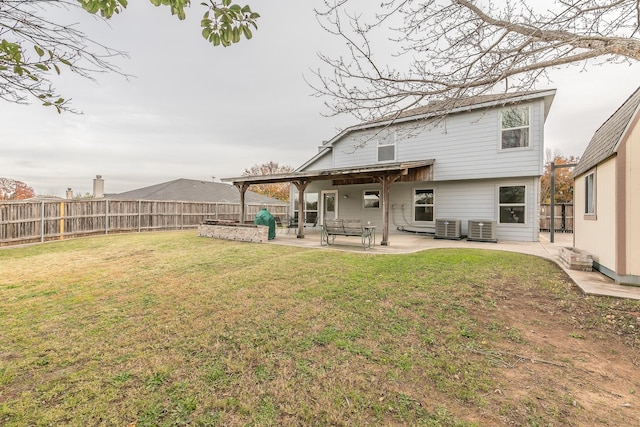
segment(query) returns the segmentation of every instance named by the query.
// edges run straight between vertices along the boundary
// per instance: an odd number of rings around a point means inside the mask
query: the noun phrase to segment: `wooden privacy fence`
[[[573,204],[555,204],[554,209],[555,207],[555,226],[554,231],[561,232],[567,232],[572,233],[574,230],[574,208]],[[551,217],[551,209],[549,204],[541,204],[540,219],[540,231],[550,231]]]
[[[94,199],[88,200],[61,200],[0,202],[0,246],[39,242],[99,234],[169,230],[178,230],[195,228],[206,219],[213,219],[239,221],[241,209],[239,204],[207,202],[166,201]],[[260,210],[265,207],[279,220],[284,221],[288,216],[289,205],[247,204],[243,222],[252,221]]]

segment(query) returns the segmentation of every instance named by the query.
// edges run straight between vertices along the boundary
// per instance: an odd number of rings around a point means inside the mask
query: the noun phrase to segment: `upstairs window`
[[[502,111],[501,140],[501,148],[503,149],[522,148],[529,147],[529,110],[528,106],[523,108],[518,108],[506,109]]]
[[[395,132],[391,132],[383,135],[381,134],[378,138],[378,145],[377,150],[378,158],[378,162],[391,162],[396,160],[396,143]]]

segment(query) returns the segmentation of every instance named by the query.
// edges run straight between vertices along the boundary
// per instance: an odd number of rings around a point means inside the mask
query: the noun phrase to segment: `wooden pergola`
[[[383,224],[381,245],[389,245],[388,237],[389,233],[389,198],[391,185],[395,182],[408,182],[429,181],[433,180],[433,169],[434,159],[428,160],[385,164],[348,168],[329,169],[312,171],[296,172],[272,175],[246,176],[222,179],[223,182],[230,182],[240,190],[241,218],[245,216],[245,192],[252,184],[263,184],[288,182],[293,183],[299,192],[298,203],[299,218],[304,218],[304,193],[310,183],[323,180],[332,180],[334,186],[374,183],[380,183],[382,187],[381,196],[382,218]],[[297,238],[304,238],[304,221],[298,221]]]

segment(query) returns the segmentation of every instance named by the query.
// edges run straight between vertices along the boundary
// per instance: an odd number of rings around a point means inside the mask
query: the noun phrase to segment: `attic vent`
[[[468,220],[468,235],[467,240],[476,241],[492,242],[495,243],[497,242],[496,235],[496,221],[492,220]]]
[[[436,219],[436,225],[435,238],[450,239],[461,239],[461,221],[454,219]]]

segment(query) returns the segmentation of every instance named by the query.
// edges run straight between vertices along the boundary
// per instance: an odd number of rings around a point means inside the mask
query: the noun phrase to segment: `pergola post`
[[[389,234],[389,200],[390,190],[391,184],[400,178],[400,175],[384,175],[377,178],[382,183],[382,192],[381,196],[382,208],[382,218],[383,224],[381,246],[388,246],[389,244],[388,238]]]
[[[242,224],[244,223],[245,214],[246,210],[245,201],[245,193],[249,186],[249,184],[243,183],[237,183],[235,184],[234,184],[238,189],[240,193],[240,204],[241,208],[240,219],[239,223]]]
[[[299,195],[298,200],[298,225],[297,238],[304,238],[305,205],[304,192],[311,181],[299,180],[301,181],[292,181],[298,190]]]

